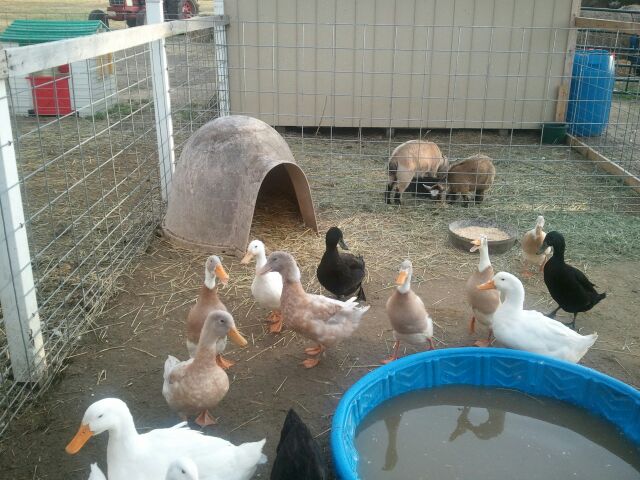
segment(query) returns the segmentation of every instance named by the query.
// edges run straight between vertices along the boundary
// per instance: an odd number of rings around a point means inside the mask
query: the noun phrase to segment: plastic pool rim
[[[529,394],[554,398],[584,409],[612,423],[632,442],[640,445],[640,391],[612,377],[587,367],[558,360],[545,356],[522,351],[499,348],[485,348],[464,347],[437,350],[410,355],[378,368],[364,376],[346,391],[339,403],[333,418],[330,442],[336,475],[339,480],[359,480],[357,469],[358,464],[355,446],[355,431],[364,418],[375,408],[383,402],[407,392],[449,385],[467,385],[509,388]],[[425,375],[431,385],[393,394],[388,381],[404,368],[424,365]],[[528,388],[512,384],[502,384],[498,381],[487,382],[493,374],[499,375],[503,373],[490,371],[491,364],[500,362],[527,363],[526,381],[523,386]],[[548,383],[535,384],[535,380],[542,380],[546,370],[553,373],[569,375],[578,382],[579,389],[561,387],[556,396],[537,392],[551,388],[560,388]],[[440,366],[435,364],[446,360],[471,361],[478,364],[466,378],[453,374],[449,375],[437,370]],[[368,405],[361,407],[364,402],[361,397],[365,392],[378,384],[388,385],[383,389],[386,396],[380,396]],[[602,395],[605,391],[617,393],[610,403],[592,401],[591,406],[586,403],[598,393]],[[357,421],[353,433],[346,425],[351,422],[352,410],[359,407],[365,411]],[[618,404],[613,401],[617,398],[632,403],[633,411],[621,411]],[[518,373],[504,373],[506,379],[512,378]]]

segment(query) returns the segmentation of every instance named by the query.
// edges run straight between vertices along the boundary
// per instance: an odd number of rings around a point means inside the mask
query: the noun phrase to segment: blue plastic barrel
[[[577,50],[574,58],[572,78],[567,113],[567,121],[570,133],[579,136],[597,136],[603,133],[608,124],[615,81],[615,64],[614,57],[608,50]]]

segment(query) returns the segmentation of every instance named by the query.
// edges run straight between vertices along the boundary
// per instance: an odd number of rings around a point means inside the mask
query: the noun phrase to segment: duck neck
[[[524,306],[524,302],[525,294],[524,288],[521,283],[513,286],[513,288],[505,292],[504,293],[504,300],[503,305],[508,308],[519,310],[523,310]]]
[[[211,274],[207,268],[205,268],[205,277],[204,284],[209,290],[213,290],[215,288],[216,284],[216,279],[215,275]]]
[[[553,246],[553,254],[552,258],[556,261],[560,262],[564,262],[564,257],[565,249],[564,245]]]
[[[481,272],[485,271],[487,268],[491,267],[491,263],[490,261],[488,249],[488,245],[485,244],[480,246],[480,255],[478,267],[478,271]]]
[[[197,345],[196,352],[194,357],[194,361],[199,363],[203,362],[210,363],[216,357],[217,353],[217,339],[211,341],[202,337]]]
[[[283,277],[284,282],[290,284],[301,283],[301,275],[298,266],[294,264],[290,266],[284,274]]]
[[[410,291],[411,287],[411,278],[412,274],[410,273],[409,272],[403,284],[398,286],[397,287],[398,292],[402,294],[406,294]]]
[[[133,419],[130,412],[123,412],[122,418],[121,416],[119,423],[109,430],[109,441],[108,439],[109,446],[115,445],[122,446],[126,448],[137,441],[138,436]]]
[[[256,259],[256,272],[258,272],[267,263],[266,255],[264,250],[259,250],[257,254],[255,255]]]
[[[337,244],[333,244],[328,242],[325,243],[326,249],[326,253],[333,254],[338,254],[338,249]]]

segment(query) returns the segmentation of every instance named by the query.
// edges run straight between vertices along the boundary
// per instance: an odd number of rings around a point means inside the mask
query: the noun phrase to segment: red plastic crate
[[[68,114],[72,112],[70,91],[69,88],[69,77],[38,76],[29,78],[32,87],[34,110],[35,114],[42,116],[56,116]]]

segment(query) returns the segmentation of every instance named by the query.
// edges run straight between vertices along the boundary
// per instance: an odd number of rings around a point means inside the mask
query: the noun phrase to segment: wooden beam
[[[555,121],[558,122],[565,122],[566,118],[567,104],[568,106],[569,88],[570,82],[565,80],[558,88],[558,95],[557,99]]]
[[[228,25],[228,17],[220,16],[210,16],[208,17],[196,17],[186,20],[179,20],[158,24],[147,25],[81,37],[40,44],[8,48],[0,51],[0,80],[10,76],[27,75],[33,72],[88,59],[134,47],[146,44],[150,42],[185,33],[211,28],[216,25]]]
[[[640,179],[617,164],[595,150],[571,134],[567,134],[566,143],[572,148],[590,160],[595,162],[597,167],[617,177],[622,177],[623,183],[629,186],[638,193],[640,193]]]
[[[0,159],[0,301],[2,305],[4,327],[14,379],[18,382],[38,382],[46,372],[47,365],[40,319],[32,268],[23,204],[12,129],[12,120],[9,107],[9,95],[6,81],[0,79]]]
[[[634,34],[640,34],[640,22],[630,22],[614,20],[607,20],[603,19],[582,17],[578,16],[575,20],[575,24],[576,28],[605,30],[616,32]]]

